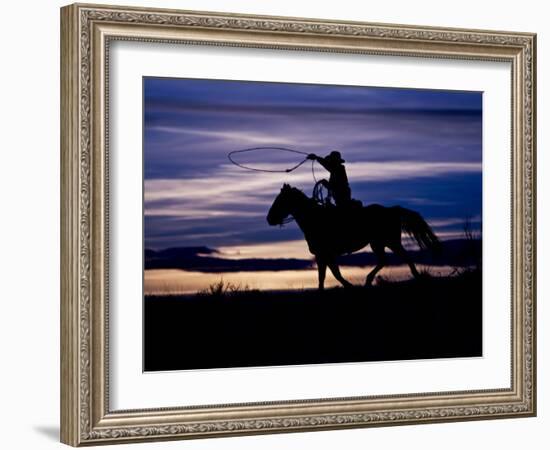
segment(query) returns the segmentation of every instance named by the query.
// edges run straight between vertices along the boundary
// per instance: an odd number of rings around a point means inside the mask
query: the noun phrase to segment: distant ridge
[[[145,270],[156,269],[176,269],[212,273],[221,272],[302,270],[314,267],[313,259],[279,258],[265,258],[227,259],[215,249],[207,246],[195,246],[193,247],[177,247],[160,250],[144,249]],[[416,263],[439,266],[450,266],[465,267],[480,264],[482,251],[482,240],[455,239],[442,242],[442,250],[440,255],[435,256],[428,250],[412,250],[408,253]],[[376,259],[374,254],[367,252],[361,252],[339,257],[340,265],[357,267],[375,265]],[[392,251],[387,251],[388,265],[400,265],[404,263],[393,255]]]

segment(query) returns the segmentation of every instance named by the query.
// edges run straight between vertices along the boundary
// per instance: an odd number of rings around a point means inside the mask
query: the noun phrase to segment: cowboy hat
[[[345,160],[342,159],[339,151],[333,151],[324,159],[337,163],[345,163]]]

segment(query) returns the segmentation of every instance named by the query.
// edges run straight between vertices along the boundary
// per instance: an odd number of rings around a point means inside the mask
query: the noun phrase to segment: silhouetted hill
[[[220,255],[217,250],[207,247],[186,247],[182,248],[173,248],[157,251],[145,249],[145,269],[180,269],[204,272],[225,272],[248,271],[263,271],[296,270],[310,268],[312,264],[311,260],[287,258],[267,259],[254,258],[235,260],[212,255]]]
[[[279,258],[250,258],[237,260],[224,258],[216,249],[205,246],[198,246],[194,247],[178,247],[155,251],[150,249],[145,249],[145,269],[178,269],[205,272],[269,271],[292,270],[301,270],[311,268],[313,264],[313,259]],[[454,240],[443,241],[441,251],[436,254],[429,250],[409,250],[410,257],[417,263],[439,266],[445,265],[463,267],[479,264],[481,257],[482,244],[481,240],[472,240],[458,239]],[[377,264],[375,255],[369,252],[361,252],[343,256],[338,260],[342,266],[369,266]],[[388,265],[400,265],[404,262],[387,250]]]
[[[144,302],[144,366],[146,371],[283,365],[467,357],[482,356],[482,277],[480,271],[465,271],[458,276],[426,278],[401,282],[383,283],[365,288],[358,287],[353,289],[333,288],[320,293],[316,290],[270,291],[213,289],[208,292],[184,296],[146,296]]]

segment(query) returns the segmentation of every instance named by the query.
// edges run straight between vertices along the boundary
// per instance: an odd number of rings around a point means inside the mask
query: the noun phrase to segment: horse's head
[[[267,215],[267,222],[272,226],[277,225],[281,225],[284,221],[293,211],[296,205],[297,194],[303,194],[297,189],[285,183],[277,197],[275,199]]]

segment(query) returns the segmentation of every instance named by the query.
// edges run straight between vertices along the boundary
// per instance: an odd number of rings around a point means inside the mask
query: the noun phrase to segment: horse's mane
[[[310,197],[306,194],[300,189],[296,187],[290,186],[290,191],[295,194],[297,194],[304,200],[306,200],[314,206],[317,206],[317,202],[311,197]]]

